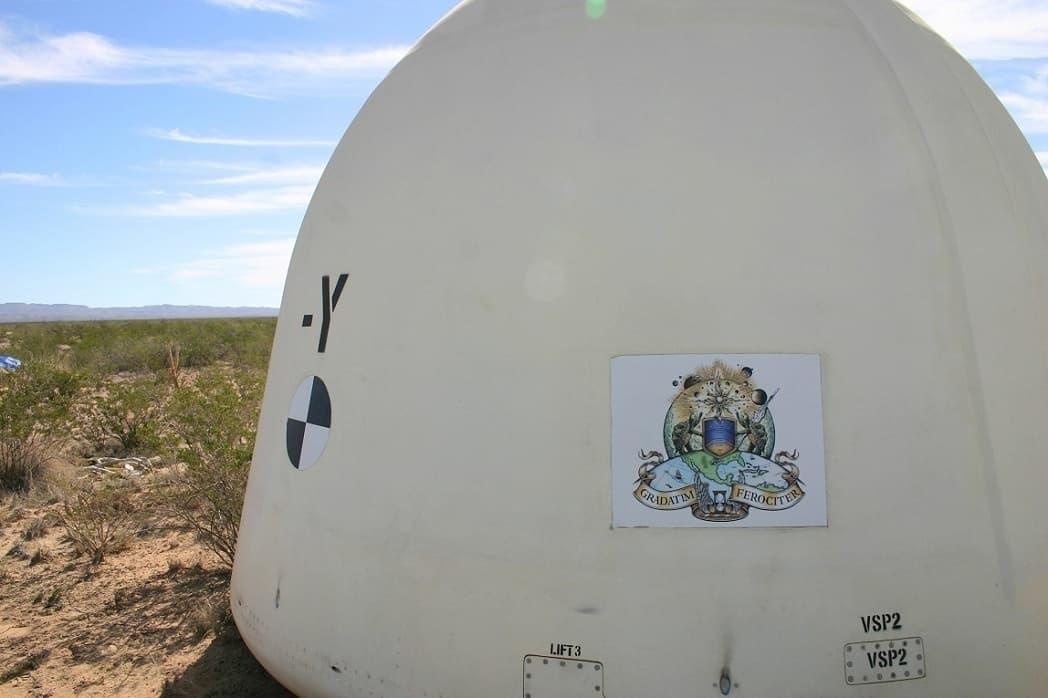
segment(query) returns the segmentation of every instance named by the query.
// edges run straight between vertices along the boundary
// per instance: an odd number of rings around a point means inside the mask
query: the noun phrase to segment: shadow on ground
[[[234,625],[230,623],[211,643],[201,656],[179,676],[166,684],[161,694],[162,698],[232,697],[251,696],[255,698],[294,698],[294,696],[268,675],[250,652],[240,637]]]

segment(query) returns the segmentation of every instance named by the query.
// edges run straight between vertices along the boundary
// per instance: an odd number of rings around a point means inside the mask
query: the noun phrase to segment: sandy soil
[[[46,501],[44,494],[31,498],[10,498],[0,502],[0,635],[0,698],[84,696],[291,696],[269,677],[247,650],[228,615],[228,572],[192,535],[157,522],[134,536],[127,548],[94,565],[74,551],[57,519],[60,503]]]

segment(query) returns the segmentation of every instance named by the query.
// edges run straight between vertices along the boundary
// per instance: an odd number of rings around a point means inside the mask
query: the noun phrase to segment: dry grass
[[[50,561],[52,557],[51,553],[48,549],[41,545],[36,545],[29,555],[29,566],[33,566],[45,562]]]
[[[55,458],[56,447],[53,439],[38,433],[32,433],[24,436],[12,435],[0,435],[0,490],[12,492],[24,492],[32,489],[35,483],[39,481],[46,468]]]
[[[190,612],[186,619],[187,625],[195,641],[201,641],[209,632],[217,637],[232,621],[231,609],[227,597],[221,599],[205,601]]]
[[[29,521],[23,530],[22,537],[24,541],[31,541],[39,538],[45,535],[48,531],[50,527],[49,523],[45,517],[35,517]]]

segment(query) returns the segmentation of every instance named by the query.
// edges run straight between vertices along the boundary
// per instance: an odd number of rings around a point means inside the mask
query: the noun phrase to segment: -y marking
[[[348,279],[348,273],[343,273],[338,276],[333,293],[331,289],[331,280],[329,275],[323,275],[321,280],[322,292],[322,322],[317,352],[325,353],[332,316]],[[303,315],[302,327],[312,327],[313,318],[312,314]]]

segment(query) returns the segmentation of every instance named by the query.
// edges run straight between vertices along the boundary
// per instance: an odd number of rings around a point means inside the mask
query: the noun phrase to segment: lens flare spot
[[[564,291],[566,275],[564,267],[553,261],[544,260],[532,264],[526,272],[525,283],[528,295],[535,300],[549,302],[559,299]]]
[[[586,0],[586,14],[592,19],[600,19],[605,13],[607,4],[606,0]]]

